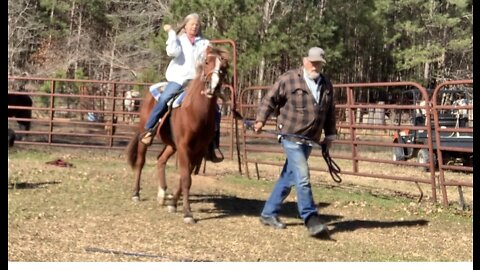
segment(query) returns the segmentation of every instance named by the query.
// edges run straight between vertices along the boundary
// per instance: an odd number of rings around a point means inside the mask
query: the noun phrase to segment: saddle
[[[182,102],[185,95],[185,91],[187,86],[190,81],[191,80],[187,80],[182,86],[180,93],[176,95],[171,99],[167,102],[168,111],[181,106],[181,102]],[[150,86],[149,90],[152,95],[155,99],[157,102],[160,97],[166,86],[167,86],[168,82],[160,82]]]

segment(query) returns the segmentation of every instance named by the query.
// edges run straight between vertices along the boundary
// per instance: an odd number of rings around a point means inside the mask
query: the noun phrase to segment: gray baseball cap
[[[326,63],[326,61],[324,57],[325,53],[323,49],[318,47],[313,47],[309,49],[307,59],[311,62],[316,62],[320,61],[324,63]]]

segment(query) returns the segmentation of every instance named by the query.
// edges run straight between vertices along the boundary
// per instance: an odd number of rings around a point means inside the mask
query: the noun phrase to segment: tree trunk
[[[50,14],[50,18],[49,18],[51,26],[53,23],[54,13],[56,2],[56,0],[54,1],[52,1],[52,5]],[[47,48],[49,48],[51,44],[52,36],[52,35],[50,32],[48,39]]]
[[[109,71],[108,80],[112,82],[114,70],[114,65],[115,53],[117,42],[117,31],[115,28],[114,32],[113,41],[111,52],[110,54]],[[114,100],[106,99],[105,99],[104,103],[104,107],[110,108],[110,102],[115,102]],[[108,84],[107,91],[108,92],[104,94],[108,97],[113,90],[112,88],[111,90],[112,84]]]
[[[446,53],[445,55],[446,50],[443,50],[442,53],[439,63],[439,70],[442,70],[443,76],[441,77],[447,78],[449,75],[449,73],[445,64]],[[445,26],[443,30],[442,44],[443,48],[446,48],[449,40],[447,32],[447,27]],[[448,11],[449,7],[449,4],[447,1],[445,9],[446,10]]]
[[[430,74],[430,61],[428,60],[427,59],[424,65],[424,73],[423,78],[426,86],[427,85],[428,85]],[[434,0],[430,0],[429,11],[429,20],[432,20],[435,6],[435,4]],[[427,46],[426,44],[427,51],[430,51],[430,41],[427,41]],[[429,37],[426,38],[429,40]]]
[[[78,21],[77,34],[75,52],[74,73],[74,77],[77,72],[78,67],[78,63],[80,43],[82,32],[82,16],[83,14],[82,9],[79,9],[79,16]]]
[[[117,35],[117,31],[116,29],[113,38],[113,42],[111,51],[110,56],[110,60],[109,67],[110,65],[108,79],[109,81],[112,80],[113,76],[113,68],[115,56],[116,45]]]
[[[319,20],[322,20],[323,16],[324,12],[325,13],[327,2],[327,0],[320,0],[319,7],[320,5],[319,11],[320,9],[319,14]]]
[[[72,41],[73,31],[74,16],[75,12],[75,3],[76,1],[74,0],[72,4],[72,6],[70,12],[70,18],[69,31],[69,35],[67,39],[67,48],[69,48],[71,44]]]
[[[264,41],[266,36],[268,32],[269,25],[271,24],[271,18],[274,11],[275,7],[279,1],[280,0],[266,0],[263,9],[262,26],[259,32],[260,38],[260,44],[264,44]],[[258,69],[257,85],[263,85],[264,77],[265,62],[265,58],[263,54]]]

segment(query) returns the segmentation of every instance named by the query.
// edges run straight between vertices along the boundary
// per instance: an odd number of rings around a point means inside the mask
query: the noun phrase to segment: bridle
[[[203,65],[201,79],[204,83],[205,85],[204,91],[203,89],[202,94],[206,95],[207,98],[212,98],[218,88],[221,77],[225,74],[221,67],[222,63],[225,59],[221,56],[216,54],[208,53],[205,61]],[[215,66],[210,72],[206,73],[205,72],[205,67],[208,63],[208,59],[212,57],[213,55],[215,58]]]

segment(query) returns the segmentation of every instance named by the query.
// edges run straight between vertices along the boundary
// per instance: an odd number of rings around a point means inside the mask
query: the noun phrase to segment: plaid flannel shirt
[[[257,113],[256,121],[264,123],[273,111],[278,110],[277,125],[280,131],[285,134],[295,134],[305,136],[315,141],[319,142],[323,129],[326,136],[336,135],[336,126],[335,105],[333,101],[333,87],[329,79],[322,74],[322,80],[318,90],[321,94],[320,104],[316,102],[303,77],[303,68],[291,70],[281,75],[263,98],[258,108]]]

